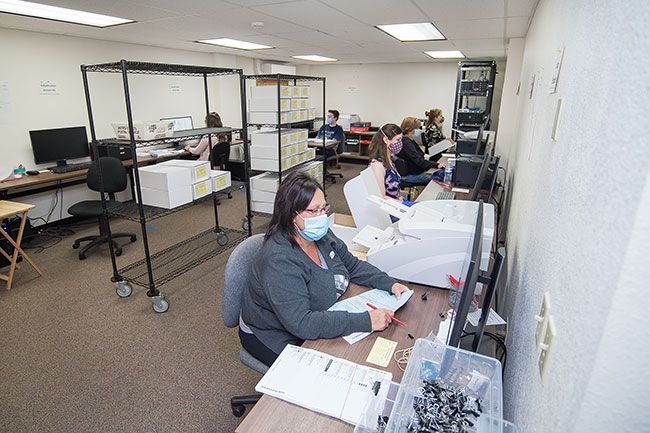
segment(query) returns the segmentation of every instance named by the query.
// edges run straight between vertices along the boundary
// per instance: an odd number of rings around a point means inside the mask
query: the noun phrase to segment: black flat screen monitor
[[[458,289],[461,293],[454,316],[454,322],[448,343],[450,346],[457,347],[459,346],[472,299],[474,295],[479,279],[481,273],[480,268],[482,253],[483,225],[483,202],[479,201],[476,222],[472,240],[470,242],[471,249],[466,259],[463,269],[465,272],[461,274]]]
[[[86,157],[90,156],[88,141],[85,126],[29,131],[35,163],[40,164],[51,162],[57,162],[57,165],[66,165],[66,160]]]
[[[490,155],[486,152],[483,156],[483,160],[481,165],[473,188],[470,197],[470,201],[477,201],[480,192],[484,184],[486,175],[489,167]]]

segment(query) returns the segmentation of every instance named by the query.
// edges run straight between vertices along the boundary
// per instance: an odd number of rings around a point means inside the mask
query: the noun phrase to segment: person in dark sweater
[[[345,140],[343,128],[339,125],[337,123],[340,113],[336,110],[328,110],[325,120],[325,124],[320,127],[316,137],[318,139],[322,139],[323,137],[327,140],[335,140],[339,142],[335,152],[333,149],[326,149],[326,157],[332,156],[335,154],[341,154],[345,149]]]
[[[305,173],[294,171],[282,183],[276,195],[273,215],[262,247],[254,259],[247,289],[242,296],[239,336],[244,349],[266,365],[271,365],[287,344],[299,345],[308,340],[345,336],[355,332],[381,331],[389,325],[393,312],[381,309],[360,313],[351,313],[343,311],[327,311],[347,289],[350,283],[388,291],[397,297],[409,289],[368,263],[357,259],[348,251],[346,245],[330,231],[327,213],[330,207],[326,202],[322,188],[316,181]]]
[[[415,141],[417,135],[422,133],[420,120],[413,117],[405,117],[400,126],[404,134],[402,141],[403,145],[401,150],[396,156],[406,161],[407,174],[402,173],[402,180],[415,184],[421,184],[425,185],[434,178],[441,180],[441,174],[440,170],[444,169],[444,166],[434,161],[425,159],[424,151],[420,147]],[[428,172],[433,169],[433,172]]]

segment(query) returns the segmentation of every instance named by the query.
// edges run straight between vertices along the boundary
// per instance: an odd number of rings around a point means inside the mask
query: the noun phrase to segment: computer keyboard
[[[88,169],[91,165],[91,163],[80,163],[78,164],[69,164],[62,166],[57,166],[49,168],[51,172],[58,174],[66,173]]]
[[[454,200],[455,198],[455,193],[450,191],[442,191],[437,193],[435,200]]]

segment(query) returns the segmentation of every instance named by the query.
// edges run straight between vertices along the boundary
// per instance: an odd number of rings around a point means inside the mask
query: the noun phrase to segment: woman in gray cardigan
[[[346,290],[350,282],[369,287],[388,291],[398,297],[408,288],[366,262],[359,260],[349,253],[345,244],[330,231],[327,213],[329,208],[320,185],[306,173],[292,172],[282,183],[275,198],[274,211],[264,242],[253,263],[247,291],[243,293],[239,335],[244,348],[262,362],[270,366],[287,344],[301,345],[306,340],[341,337],[355,332],[381,331],[389,325],[393,312],[381,309],[362,313],[351,313],[343,311],[327,311]]]

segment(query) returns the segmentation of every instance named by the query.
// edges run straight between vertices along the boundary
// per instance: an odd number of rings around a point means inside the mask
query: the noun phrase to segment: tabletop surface
[[[19,214],[28,211],[36,206],[29,204],[25,204],[17,202],[4,200],[0,200],[0,219],[5,218]]]

